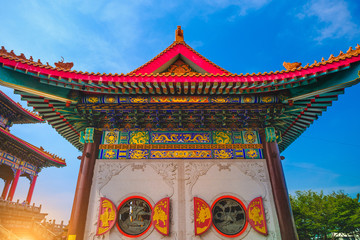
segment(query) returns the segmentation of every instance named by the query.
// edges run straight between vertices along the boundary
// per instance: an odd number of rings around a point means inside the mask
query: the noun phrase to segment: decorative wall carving
[[[242,162],[234,164],[241,171],[246,175],[250,177],[255,180],[257,180],[263,182],[267,181],[265,163],[263,162],[258,162],[248,161],[246,162]]]
[[[169,196],[167,197],[171,197],[174,193],[174,182],[176,178],[177,172],[176,173],[177,168],[177,164],[172,162],[170,162],[165,163],[151,163],[147,165],[151,166],[161,177],[162,175],[163,179],[168,186],[171,187],[172,191],[172,194]]]
[[[99,191],[110,181],[113,176],[119,174],[128,164],[122,164],[119,162],[99,162],[98,165],[98,172],[96,175],[97,177],[96,182],[99,187],[98,186]]]
[[[189,189],[190,193],[192,192],[192,188],[200,176],[205,175],[207,172],[215,163],[211,162],[202,163],[196,162],[189,162],[185,164],[185,181],[186,185],[189,185]]]

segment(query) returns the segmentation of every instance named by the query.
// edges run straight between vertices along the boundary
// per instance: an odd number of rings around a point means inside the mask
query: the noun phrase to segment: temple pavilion
[[[45,151],[42,147],[39,148],[21,139],[10,132],[11,126],[15,124],[44,123],[45,121],[38,115],[25,109],[19,104],[14,101],[0,90],[0,178],[4,180],[4,187],[2,191],[0,202],[0,239],[17,239],[25,233],[32,232],[32,229],[38,229],[46,239],[53,239],[47,235],[47,230],[41,228],[40,223],[47,214],[40,212],[41,206],[30,205],[33,193],[38,175],[43,168],[50,167],[62,167],[66,166],[65,160],[55,155]],[[13,201],[14,196],[20,176],[29,179],[30,185],[26,199],[17,202]],[[41,237],[36,239],[43,239]]]
[[[57,62],[54,67],[1,48],[0,53],[0,84],[12,88],[45,120],[75,147],[83,152],[68,234],[68,240],[91,239],[202,239],[297,239],[280,158],[280,154],[307,129],[347,88],[359,82],[360,46],[315,62],[304,66],[300,63],[284,63],[285,70],[253,74],[233,74],[210,61],[186,44],[183,31],[179,26],[175,33],[175,41],[167,48],[145,64],[127,74],[105,74],[72,70],[73,63]]]

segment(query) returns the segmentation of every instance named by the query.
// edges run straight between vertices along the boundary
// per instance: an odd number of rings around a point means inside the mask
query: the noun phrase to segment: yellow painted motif
[[[76,235],[69,235],[68,238],[68,240],[76,240]]]
[[[109,144],[115,144],[118,138],[118,134],[116,132],[112,131],[108,132],[107,131],[105,138],[106,143]]]
[[[232,143],[231,138],[231,133],[225,132],[216,131],[214,132],[213,133],[213,138],[214,144],[230,144]]]
[[[108,200],[104,200],[102,203],[102,208],[104,208],[104,209],[103,213],[99,216],[100,226],[99,226],[97,234],[101,234],[105,232],[109,229],[109,222],[115,220],[116,213],[114,209],[113,210],[113,205]]]
[[[116,99],[113,97],[107,97],[106,100],[108,103],[115,103]]]
[[[167,234],[168,225],[167,227],[166,225],[168,219],[168,216],[164,210],[162,209],[167,209],[167,203],[168,202],[164,201],[158,204],[157,204],[154,210],[154,214],[152,218],[154,222],[154,224],[158,231],[165,235]],[[160,222],[162,222],[164,227],[162,227],[160,226]],[[161,208],[162,206],[163,208]]]
[[[89,96],[88,101],[91,103],[97,103],[99,100],[99,98],[94,96],[90,97]]]
[[[127,98],[125,97],[119,97],[119,102],[127,102]]]
[[[114,150],[107,150],[104,156],[104,158],[108,159],[112,159],[115,158],[116,153],[115,152]]]
[[[249,96],[245,96],[243,99],[244,103],[252,103],[253,99],[253,98]]]
[[[210,210],[207,206],[203,204],[200,206],[199,207],[200,203],[198,206],[197,212],[198,210],[198,215],[196,219],[197,224],[199,225],[203,225],[205,222],[211,218],[211,214]],[[196,228],[198,235],[200,235],[207,230],[209,226],[199,227],[198,225]]]
[[[204,142],[206,143],[210,142],[209,135],[201,134],[197,134],[193,136],[190,135],[192,134],[184,134],[183,137],[184,137],[184,141],[185,143],[189,142],[200,143],[204,143]]]
[[[247,150],[247,156],[251,158],[257,158],[258,156],[257,151],[253,149],[249,149],[251,150]]]
[[[264,223],[263,225],[263,220],[264,218],[260,209],[258,206],[254,206],[249,212],[249,219],[253,220],[255,225],[256,225],[257,229],[258,230],[264,233],[266,232],[265,225]]]
[[[146,150],[134,150],[130,152],[130,158],[133,159],[145,159],[148,154],[148,151]]]
[[[140,96],[136,97],[130,98],[130,102],[135,103],[147,103],[148,101],[146,97],[138,97]]]
[[[211,158],[211,150],[174,150],[176,151],[168,150],[160,150],[158,151],[155,150],[151,151],[151,158]]]
[[[223,150],[214,150],[214,155],[216,158],[220,158],[225,159],[232,158],[232,156],[231,152]]]
[[[133,132],[131,133],[130,144],[144,144],[148,143],[149,139],[149,137],[148,132],[142,131],[138,131],[140,132]]]
[[[217,98],[213,98],[212,101],[212,102],[217,103],[226,103],[227,101],[227,99],[222,97],[215,97]]]
[[[257,138],[255,133],[251,131],[246,131],[244,134],[244,138],[246,142],[246,143],[250,143],[250,144],[255,142],[257,139],[255,138]]]
[[[160,96],[156,97],[151,97],[151,102],[166,103],[208,103],[209,101],[208,97],[192,96]]]
[[[177,142],[177,134],[164,134],[152,133],[152,142],[161,143],[173,142]]]
[[[272,97],[268,96],[264,96],[263,95],[262,100],[264,103],[268,103],[272,102]]]

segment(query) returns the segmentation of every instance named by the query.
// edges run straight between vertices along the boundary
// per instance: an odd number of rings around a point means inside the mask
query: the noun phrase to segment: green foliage
[[[294,196],[290,196],[290,200],[293,212],[294,218],[298,233],[300,239],[304,240],[311,239],[328,239],[328,236],[335,232],[340,233],[348,233],[350,234],[356,232],[360,227],[360,205],[358,197],[354,199],[340,191],[341,192],[334,192],[328,195],[324,195],[322,191],[319,193],[308,190],[310,191],[297,191]]]

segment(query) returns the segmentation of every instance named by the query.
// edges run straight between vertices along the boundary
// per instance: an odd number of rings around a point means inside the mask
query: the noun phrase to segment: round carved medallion
[[[124,200],[120,205],[118,211],[118,215],[117,226],[120,232],[126,236],[131,237],[138,237],[142,235],[149,229],[151,222],[151,213],[152,211],[150,203],[145,199],[136,195],[135,197],[131,197]]]
[[[213,220],[213,224],[216,230],[222,235],[231,237],[235,237],[241,235],[245,231],[247,224],[246,216],[246,212],[245,208],[243,204],[239,199],[229,196],[224,196],[226,197],[221,197],[215,201],[212,207]]]

